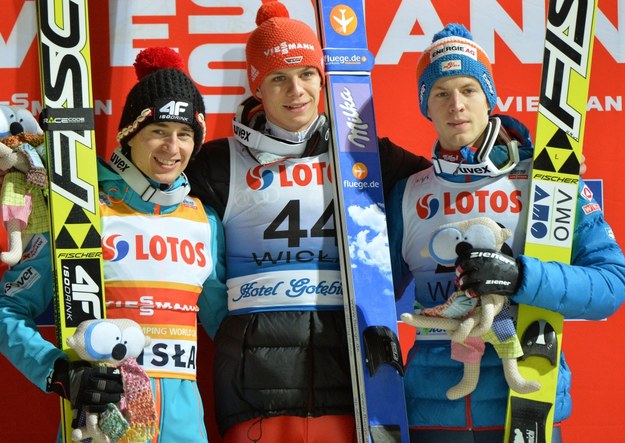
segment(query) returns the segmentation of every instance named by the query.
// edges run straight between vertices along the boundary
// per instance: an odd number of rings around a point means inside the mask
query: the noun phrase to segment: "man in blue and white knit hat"
[[[433,166],[397,183],[386,200],[389,238],[396,295],[401,296],[412,279],[416,308],[437,308],[446,303],[455,290],[471,291],[473,295],[496,294],[506,297],[512,304],[523,303],[559,312],[567,318],[598,319],[611,315],[625,300],[625,259],[599,209],[585,212],[582,207],[594,204],[584,183],[580,180],[571,265],[543,261],[523,255],[523,243],[527,226],[533,146],[527,128],[514,118],[493,114],[497,97],[490,60],[463,25],[450,24],[437,34],[418,62],[417,75],[420,111],[433,124],[438,136],[433,149]],[[414,346],[409,353],[405,379],[406,400],[412,440],[422,443],[457,442],[502,443],[509,388],[500,357],[492,346],[480,340],[465,340],[465,347],[452,345],[446,332],[418,330]],[[431,235],[447,223],[471,221],[485,216],[511,232],[511,236],[500,250],[489,249],[487,254],[477,254],[471,236],[462,233],[442,239]],[[570,371],[562,356],[559,373],[557,398],[554,407],[556,427],[551,442],[561,442],[559,423],[571,414]],[[461,380],[474,383],[460,394],[454,389]],[[402,315],[403,321],[416,323],[411,313]],[[440,263],[442,254],[449,258],[448,263]],[[455,248],[462,243],[468,250]],[[461,272],[456,283],[456,271]]]

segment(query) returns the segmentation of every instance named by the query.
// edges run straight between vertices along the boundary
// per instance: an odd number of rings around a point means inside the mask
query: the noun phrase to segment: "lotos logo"
[[[353,9],[346,5],[340,4],[333,8],[330,13],[330,23],[334,31],[343,36],[348,36],[354,33],[358,25],[358,20],[356,14]]]
[[[426,220],[431,218],[435,216],[439,210],[440,204],[439,200],[431,197],[434,194],[427,194],[419,199],[416,204],[416,212],[419,218]]]
[[[445,192],[443,196],[444,204],[444,213],[447,215],[476,213],[489,214],[494,212],[498,214],[509,213],[518,214],[523,210],[522,193],[520,190],[514,190],[509,193],[502,190],[492,190],[484,189],[472,192],[464,191],[456,193]]]
[[[103,259],[107,261],[115,262],[124,259],[128,255],[129,249],[129,243],[124,240],[117,240],[117,238],[122,236],[119,233],[114,235],[108,236],[103,237],[102,241]]]
[[[273,173],[269,170],[265,170],[261,173],[260,171],[263,166],[264,165],[260,165],[253,168],[248,171],[246,175],[246,181],[249,188],[253,190],[261,190],[265,189],[270,186],[273,181]]]
[[[368,172],[367,166],[360,162],[356,162],[352,167],[352,173],[354,177],[358,180],[362,181],[363,180],[367,178]]]

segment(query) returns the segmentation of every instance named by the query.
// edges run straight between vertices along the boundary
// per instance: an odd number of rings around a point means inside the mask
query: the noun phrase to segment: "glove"
[[[123,384],[119,368],[100,366],[92,366],[85,361],[69,362],[63,359],[59,359],[55,363],[53,372],[48,382],[48,390],[56,393],[62,397],[70,400],[73,409],[78,409],[96,413],[105,412],[108,404],[120,402],[123,391]]]
[[[487,249],[470,249],[456,260],[456,273],[458,277],[458,285],[460,289],[468,292],[473,297],[489,294],[508,296],[515,294],[522,279],[522,269],[515,259],[498,251]]]

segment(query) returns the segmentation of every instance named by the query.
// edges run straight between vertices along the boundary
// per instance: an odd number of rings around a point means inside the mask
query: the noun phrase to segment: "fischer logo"
[[[46,1],[39,3],[42,9],[40,17],[45,21],[42,25],[41,46],[43,60],[54,60],[54,63],[42,63],[43,77],[46,83],[45,91],[45,102],[47,107],[58,109],[65,108],[88,108],[90,103],[89,88],[89,63],[82,54],[86,42],[87,28],[85,4],[80,2],[72,3],[72,7],[64,8],[62,18],[48,9],[51,3]],[[54,162],[51,189],[92,214],[96,212],[95,192],[92,186],[78,177],[77,168],[79,164],[77,152],[80,145],[95,151],[89,131],[56,131],[51,134]],[[60,28],[57,23],[74,24]]]
[[[360,148],[365,148],[365,143],[371,140],[369,133],[369,125],[362,120],[359,113],[351,92],[347,87],[344,87],[340,94],[343,101],[338,107],[342,110],[342,114],[346,117],[346,124],[349,130],[348,140],[354,145]]]

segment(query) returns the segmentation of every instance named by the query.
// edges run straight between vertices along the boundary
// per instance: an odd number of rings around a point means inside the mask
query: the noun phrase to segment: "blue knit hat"
[[[442,30],[434,35],[431,45],[424,50],[418,62],[416,71],[418,82],[419,106],[423,115],[427,117],[427,104],[432,87],[437,80],[446,76],[469,76],[475,78],[480,84],[486,96],[491,111],[495,108],[497,96],[492,74],[491,64],[485,51],[473,41],[473,37],[462,24],[450,23]]]

